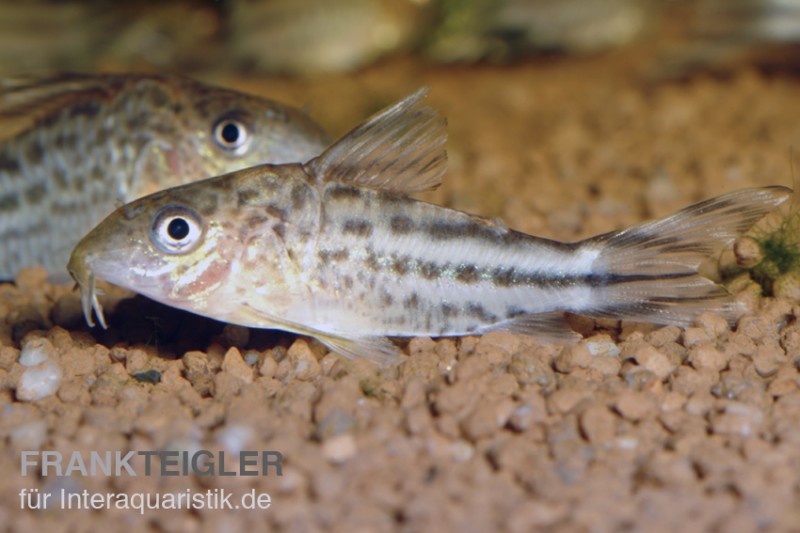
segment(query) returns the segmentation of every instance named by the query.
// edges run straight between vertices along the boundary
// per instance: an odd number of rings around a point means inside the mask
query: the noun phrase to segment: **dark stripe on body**
[[[312,198],[312,192],[309,186],[304,182],[293,187],[290,192],[292,208],[295,211],[301,211]]]
[[[355,187],[343,185],[328,188],[328,197],[332,200],[347,200],[360,199],[362,196],[362,191]]]
[[[410,217],[403,215],[398,215],[392,217],[390,221],[390,226],[391,232],[397,235],[407,234],[410,233],[415,229],[415,225],[413,221]]]
[[[46,184],[41,183],[30,186],[25,192],[25,197],[29,205],[33,206],[37,205],[44,199],[47,192]]]
[[[41,165],[45,155],[45,150],[38,138],[33,138],[29,137],[27,144],[26,157],[28,164],[35,166]]]
[[[19,198],[17,194],[12,192],[4,195],[0,197],[0,212],[5,211],[16,211],[19,207]]]
[[[286,209],[282,208],[276,204],[270,204],[266,206],[265,210],[268,215],[281,221],[282,222],[287,222],[289,214]]]
[[[6,154],[0,154],[0,171],[4,171],[14,175],[20,172],[20,164],[18,160],[9,156]]]
[[[251,204],[255,200],[259,198],[260,194],[259,190],[253,189],[241,189],[236,192],[237,196],[237,206],[242,207]]]
[[[349,219],[344,222],[342,230],[344,234],[350,234],[365,238],[371,236],[374,227],[370,221],[363,219]]]
[[[452,279],[466,285],[487,282],[499,287],[513,287],[524,286],[548,289],[554,289],[581,286],[596,288],[611,286],[619,284],[688,278],[696,276],[696,272],[679,272],[664,274],[617,274],[611,273],[571,275],[554,275],[549,273],[521,271],[513,267],[480,268],[472,264],[437,263],[430,261],[422,261],[406,256],[387,255],[382,257],[369,249],[363,262],[370,270],[376,272],[388,270],[401,277],[416,272],[421,278],[431,281],[442,279]]]

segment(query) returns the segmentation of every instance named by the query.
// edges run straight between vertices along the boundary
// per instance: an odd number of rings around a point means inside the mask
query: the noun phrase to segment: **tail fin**
[[[599,307],[583,313],[593,316],[687,326],[692,324],[696,316],[704,312],[719,312],[731,319],[736,308],[729,294],[724,288],[699,274],[698,269],[703,262],[718,257],[724,247],[729,244],[791,195],[791,189],[779,186],[746,189],[713,198],[686,208],[664,219],[635,226],[625,230],[589,239],[581,243],[581,247],[600,249],[595,264],[598,268]]]

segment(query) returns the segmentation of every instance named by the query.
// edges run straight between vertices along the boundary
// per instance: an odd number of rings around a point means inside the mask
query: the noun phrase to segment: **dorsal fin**
[[[319,156],[305,164],[306,171],[320,181],[332,181],[406,194],[434,189],[440,185],[442,175],[446,169],[446,159],[445,144],[447,139],[446,120],[430,107],[418,107],[428,92],[427,88],[422,88],[396,104],[371,117],[367,121],[353,129]]]

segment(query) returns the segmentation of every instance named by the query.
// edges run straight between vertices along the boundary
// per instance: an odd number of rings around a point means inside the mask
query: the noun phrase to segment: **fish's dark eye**
[[[250,135],[246,126],[240,121],[230,118],[224,118],[215,125],[213,132],[215,142],[223,149],[240,153],[245,150],[250,140]]]
[[[190,227],[188,222],[183,218],[177,217],[172,219],[169,223],[167,227],[167,232],[170,237],[175,240],[181,240],[187,237],[190,231]]]
[[[203,234],[203,226],[200,218],[193,210],[180,206],[169,206],[164,208],[155,216],[151,230],[151,239],[155,245],[163,251],[172,254],[179,254],[186,253],[194,249],[201,241]]]

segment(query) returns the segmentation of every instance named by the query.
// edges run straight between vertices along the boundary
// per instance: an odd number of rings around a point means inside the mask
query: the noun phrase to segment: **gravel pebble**
[[[790,377],[776,377],[768,386],[768,393],[773,396],[777,397],[786,395],[797,391],[800,386],[800,380],[795,375]]]
[[[19,362],[22,366],[31,367],[38,365],[46,361],[55,356],[55,349],[51,343],[46,338],[36,338],[24,342],[19,357]]]
[[[305,339],[296,339],[289,349],[286,357],[279,365],[276,375],[280,376],[289,377],[304,381],[310,381],[315,379],[321,375],[322,369],[316,357]]]
[[[315,431],[317,438],[324,440],[352,431],[357,427],[358,421],[354,415],[343,409],[334,408],[321,416],[319,414],[315,415],[320,418]]]
[[[42,399],[55,394],[60,386],[63,373],[60,367],[54,362],[49,360],[36,366],[32,366],[25,369],[21,376],[16,389],[16,396],[19,401],[34,401]]]
[[[586,344],[582,343],[567,345],[555,359],[554,362],[555,369],[563,373],[569,373],[578,368],[587,368],[592,362],[593,357]]]
[[[252,367],[245,362],[239,350],[235,347],[231,347],[225,354],[222,365],[222,371],[228,373],[247,384],[252,383],[253,379],[254,379]]]
[[[355,438],[349,433],[339,435],[335,436],[323,442],[322,447],[322,454],[325,459],[334,464],[340,464],[345,462],[354,457],[357,452],[357,446]]]
[[[635,422],[654,415],[658,410],[658,406],[655,397],[650,393],[639,391],[623,391],[617,398],[615,404],[616,410],[626,419]]]
[[[10,346],[0,346],[0,369],[6,370],[10,370],[14,364],[18,363],[19,358],[20,354],[20,350]]]
[[[705,417],[711,410],[714,404],[714,399],[710,394],[703,392],[699,392],[692,395],[687,401],[685,405],[685,411],[690,414],[697,417]]]
[[[737,265],[743,268],[748,269],[753,267],[762,261],[763,255],[760,244],[750,237],[742,237],[737,239],[734,243],[733,249]]]
[[[747,437],[755,435],[761,428],[763,424],[764,418],[763,412],[751,405],[739,402],[730,402],[725,404],[722,412],[716,415],[711,418],[711,428],[714,433],[722,435],[733,435],[743,437]]]
[[[713,338],[725,338],[729,332],[729,325],[727,320],[722,316],[710,313],[702,313],[697,320],[697,324],[701,327]]]
[[[605,405],[593,405],[585,410],[580,417],[580,424],[581,430],[585,437],[593,444],[603,444],[609,442],[614,438],[616,431],[616,422],[617,418]]]
[[[699,327],[691,327],[686,329],[683,335],[683,342],[685,347],[690,348],[702,344],[706,344],[714,339],[713,335],[705,328]]]
[[[190,351],[183,356],[182,361],[184,368],[184,373],[195,389],[202,395],[207,395],[210,393],[214,377],[214,373],[209,363],[208,358],[205,353],[194,351]]]
[[[737,325],[737,330],[754,340],[757,341],[763,338],[773,336],[775,333],[774,325],[768,322],[763,316],[742,316]]]
[[[526,403],[516,407],[513,411],[509,419],[509,423],[514,430],[519,431],[524,431],[528,429],[534,420],[534,407]]]
[[[27,422],[15,428],[10,434],[9,438],[11,447],[15,450],[40,450],[44,444],[47,434],[48,423],[43,419],[38,419]]]
[[[216,433],[215,438],[216,443],[223,448],[237,455],[242,451],[251,448],[255,437],[252,427],[234,424],[223,427]]]
[[[788,272],[779,276],[775,281],[773,287],[773,292],[775,296],[790,301],[800,301],[800,274],[797,272]]]
[[[693,367],[699,370],[711,370],[719,372],[727,367],[729,358],[726,354],[710,344],[702,344],[693,348],[690,352],[688,360]]]
[[[758,347],[756,354],[752,359],[755,370],[762,378],[768,378],[774,376],[778,371],[786,362],[786,356],[781,350],[767,345],[763,345]]]
[[[494,434],[498,428],[505,426],[514,411],[515,405],[511,400],[506,399],[496,403],[480,405],[463,423],[463,429],[466,436],[472,441]]]
[[[549,396],[548,403],[552,412],[563,414],[570,412],[583,400],[588,396],[588,392],[579,390],[575,388],[559,389]]]
[[[620,352],[619,348],[615,342],[607,335],[596,335],[584,341],[584,343],[589,352],[593,356],[602,356],[615,357],[619,356]]]
[[[271,353],[267,353],[264,358],[259,368],[259,374],[264,377],[269,378],[274,377],[277,370],[278,364],[273,357]]]
[[[528,349],[518,353],[514,354],[510,363],[509,370],[513,376],[517,379],[520,385],[536,384],[546,389],[548,389],[555,385],[555,376],[553,370],[550,366],[549,362],[539,355],[537,351],[532,349]]]
[[[419,406],[424,405],[426,398],[426,384],[420,379],[415,377],[408,380],[405,386],[401,402],[401,407],[404,409],[410,409]]]
[[[655,347],[659,347],[665,344],[678,341],[683,333],[681,329],[675,326],[668,326],[666,327],[662,327],[645,335],[644,340]]]
[[[453,461],[457,463],[464,463],[472,459],[475,453],[475,449],[473,445],[462,439],[458,439],[450,445],[450,455]]]
[[[675,371],[680,361],[675,361],[653,346],[647,345],[636,351],[634,358],[641,366],[654,373],[658,378],[663,380]]]

